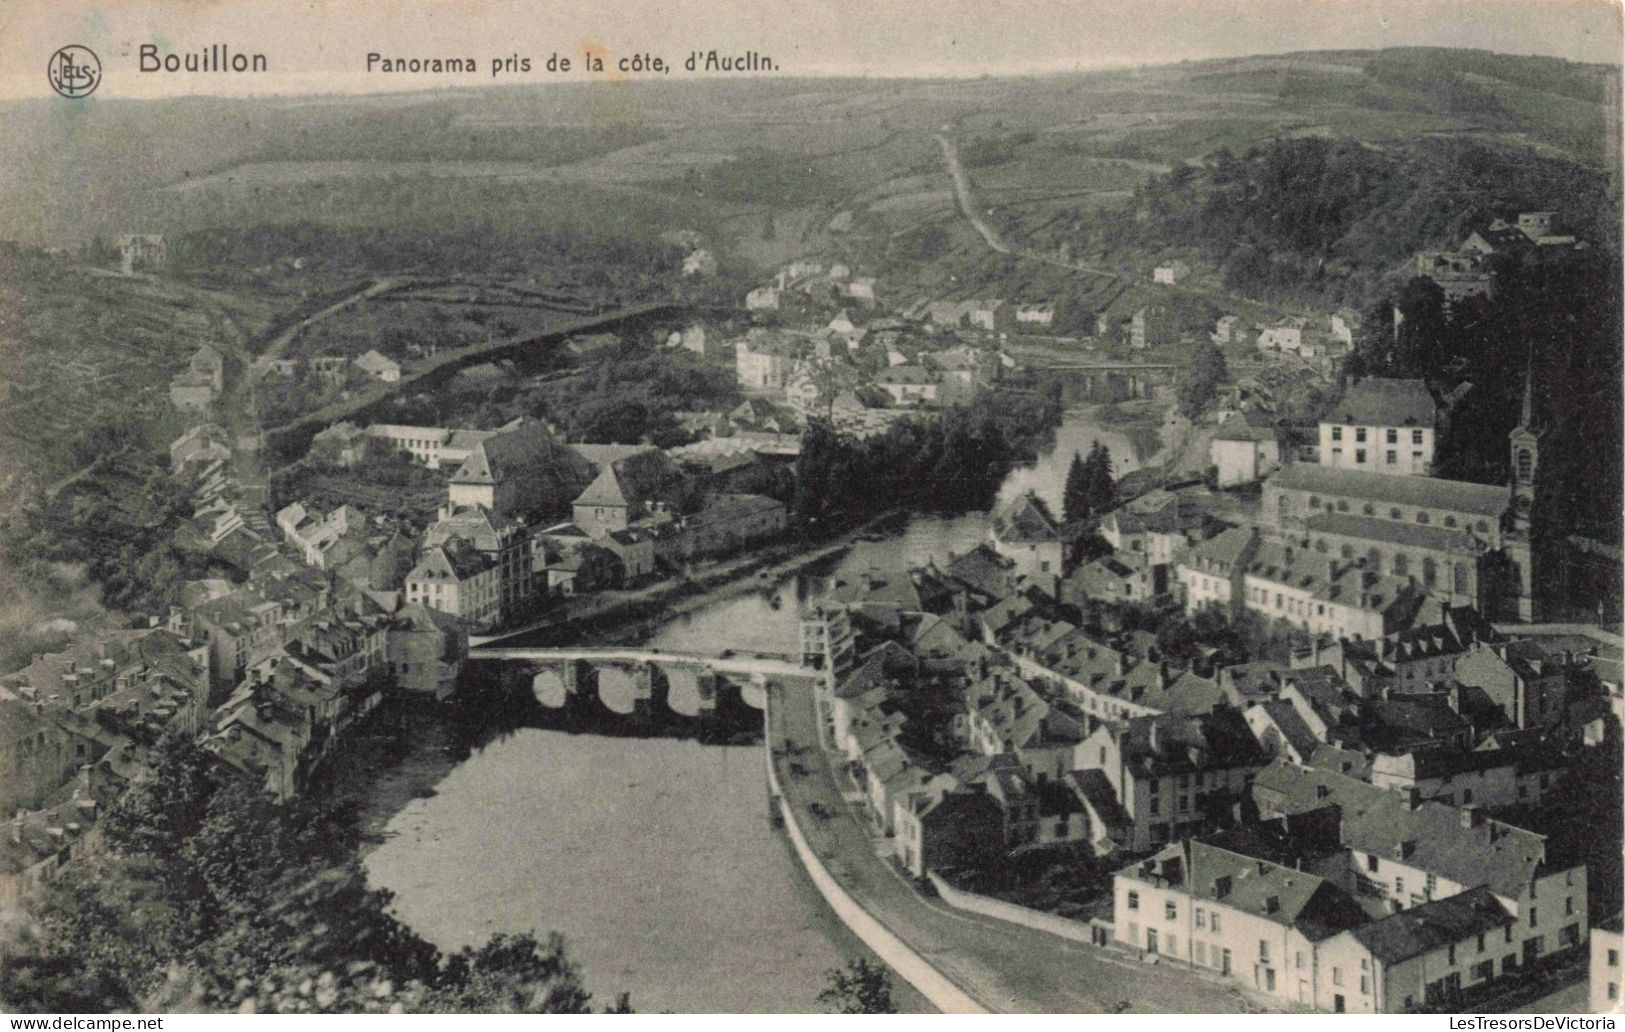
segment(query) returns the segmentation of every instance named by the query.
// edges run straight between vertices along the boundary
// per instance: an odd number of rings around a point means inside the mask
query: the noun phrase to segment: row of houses
[[[1562,786],[1575,753],[1593,743],[1565,693],[1587,658],[1505,638],[1474,611],[1445,610],[1434,624],[1309,653],[1289,664],[1253,664],[1205,677],[1167,663],[1144,637],[1107,641],[1066,622],[1045,584],[989,545],[897,578],[878,571],[840,583],[803,615],[803,653],[827,672],[818,696],[826,744],[840,753],[899,864],[916,876],[998,863],[1015,851],[1064,847],[1136,859],[1114,877],[1113,935],[1124,947],[1204,968],[1282,1002],[1330,1011],[1391,1012],[1437,1005],[1587,942],[1586,865],[1563,835],[1485,816],[1485,809],[1529,808]],[[959,710],[951,725],[962,752],[952,763],[921,754],[908,725],[925,697]],[[1519,718],[1529,685],[1508,691],[1485,671],[1535,663],[1565,699],[1536,724]],[[1480,683],[1443,691],[1433,679],[1457,668]]]
[[[201,645],[161,629],[111,630],[82,638],[62,652],[37,656],[23,669],[0,678],[0,760],[6,767],[0,779],[0,805],[10,817],[0,840],[0,899],[13,900],[36,890],[69,861],[97,845],[96,820],[156,760],[160,740],[170,733],[193,737],[207,730],[213,683],[206,651]]]

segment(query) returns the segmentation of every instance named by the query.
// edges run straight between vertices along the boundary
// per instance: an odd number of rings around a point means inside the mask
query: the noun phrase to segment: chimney
[[[1462,807],[1459,813],[1460,825],[1464,830],[1478,827],[1483,823],[1483,815],[1477,807],[1471,806]]]
[[[1162,662],[1159,667],[1159,684],[1161,688],[1165,690],[1169,688],[1173,679],[1170,674],[1169,664],[1166,662]]]

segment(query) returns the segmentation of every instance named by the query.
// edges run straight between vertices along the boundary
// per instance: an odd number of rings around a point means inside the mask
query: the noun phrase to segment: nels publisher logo
[[[52,55],[48,67],[48,79],[53,89],[62,96],[72,99],[85,97],[92,93],[100,83],[102,73],[99,58],[85,46],[69,45],[61,48]]]

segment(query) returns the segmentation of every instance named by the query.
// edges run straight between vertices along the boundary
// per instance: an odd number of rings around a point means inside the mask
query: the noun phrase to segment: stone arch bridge
[[[768,680],[811,679],[823,676],[821,672],[803,665],[790,655],[753,652],[729,652],[720,656],[635,648],[555,648],[490,646],[471,647],[468,660],[508,664],[507,675],[524,679],[540,705],[550,709],[559,709],[584,692],[595,692],[605,707],[618,714],[648,714],[661,705],[682,716],[704,717],[715,712],[719,701],[732,692],[751,709],[766,710]]]
[[[1171,385],[1176,382],[1182,366],[1171,363],[1099,362],[1058,360],[1032,364],[1028,368],[1033,376],[1043,382],[1057,382],[1061,385],[1063,402],[1070,404],[1088,402],[1106,402],[1150,398],[1158,387]]]

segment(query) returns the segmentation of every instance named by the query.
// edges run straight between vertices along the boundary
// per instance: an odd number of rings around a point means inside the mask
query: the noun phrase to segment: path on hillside
[[[388,277],[381,277],[372,281],[368,286],[350,294],[290,326],[272,339],[267,347],[257,358],[258,363],[248,375],[256,378],[263,373],[271,360],[280,358],[282,353],[306,329],[357,303],[393,289],[402,284],[399,279]]]
[[[1006,242],[976,209],[972,185],[963,167],[956,145],[944,132],[932,133],[942,149],[946,166],[952,180],[959,209],[993,251],[1093,275],[1123,279],[1132,283],[1137,275],[1132,270],[1114,269],[1078,261],[1068,261],[1044,253],[1018,248]],[[1217,290],[1173,284],[1156,284],[1158,289],[1167,293],[1197,298],[1215,303],[1223,309],[1249,309],[1269,317],[1279,317],[1286,314],[1285,310],[1272,305]]]

